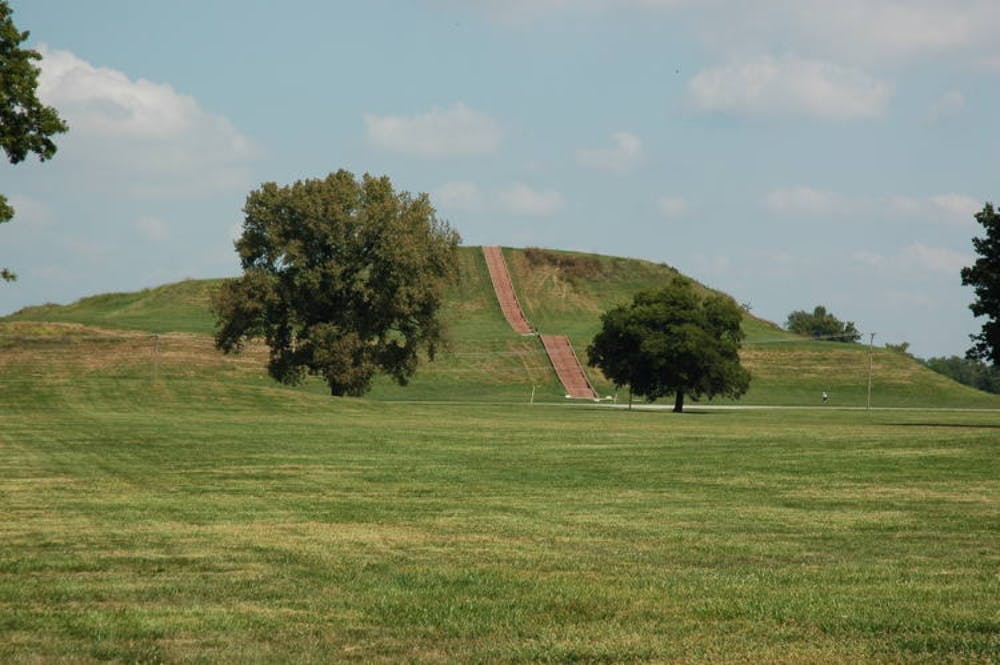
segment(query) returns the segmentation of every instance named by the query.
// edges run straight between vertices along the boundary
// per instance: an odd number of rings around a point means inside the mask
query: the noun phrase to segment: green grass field
[[[990,412],[771,411],[674,414],[560,406],[421,405],[338,399],[266,386],[231,384],[208,396],[205,381],[153,386],[123,379],[65,386],[58,406],[4,396],[0,427],[2,532],[0,555],[0,660],[6,663],[411,662],[576,662],[991,663],[1000,652],[1000,468],[996,458],[1000,417]]]
[[[213,351],[207,300],[217,281],[207,280],[29,309],[0,323],[0,663],[648,662],[685,663],[998,663],[1000,651],[1000,398],[965,388],[885,349],[798,340],[750,316],[744,361],[755,375],[747,403],[801,408],[735,411],[690,409],[686,414],[567,404],[535,340],[507,330],[476,248],[467,248],[445,310],[452,338],[446,351],[405,389],[379,382],[369,399],[331,399],[317,380],[295,389],[273,383],[263,370],[267,350],[255,345],[238,357]],[[578,260],[507,250],[527,311],[544,331],[571,334],[579,351],[598,324],[595,313],[672,274],[668,267],[586,255]],[[874,410],[864,409],[871,362]],[[821,408],[819,391],[830,390],[834,400]]]

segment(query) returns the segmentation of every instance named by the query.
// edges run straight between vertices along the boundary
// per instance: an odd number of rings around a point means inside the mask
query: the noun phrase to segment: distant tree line
[[[933,357],[925,359],[914,356],[908,352],[910,344],[905,341],[899,344],[886,343],[885,348],[890,351],[905,354],[924,366],[957,382],[985,392],[1000,394],[1000,367],[993,366],[977,358],[965,357],[955,355],[944,357]]]
[[[1000,367],[989,365],[978,359],[953,355],[948,357],[933,357],[925,360],[921,359],[916,359],[930,369],[963,384],[989,393],[1000,394]]]

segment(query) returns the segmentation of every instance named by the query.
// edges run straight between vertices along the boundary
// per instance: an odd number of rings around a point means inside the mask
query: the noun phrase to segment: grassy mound
[[[695,416],[525,404],[531,387],[562,402],[535,338],[511,334],[493,297],[479,251],[467,248],[444,314],[451,325],[452,346],[407,389],[378,385],[375,398],[481,400],[472,404],[428,404],[328,398],[318,381],[296,390],[272,382],[262,370],[268,350],[256,345],[237,357],[214,351],[206,297],[218,282],[186,282],[147,291],[85,299],[71,306],[32,308],[0,322],[0,499],[0,661],[14,663],[382,662],[991,663],[1000,648],[997,564],[997,413],[990,412],[800,410],[711,412]],[[672,274],[670,268],[605,257],[551,258],[510,250],[507,255],[539,327],[564,326],[580,348],[597,324],[595,313]],[[837,405],[866,394],[869,357],[867,347],[794,341],[765,323],[748,318],[747,362],[758,377],[749,398],[760,403],[816,403],[820,389],[829,389]],[[873,358],[875,404],[996,404],[925,369],[904,355],[877,350]]]
[[[30,307],[0,321],[0,340],[21,359],[6,372],[7,379],[71,376],[75,368],[89,379],[177,380],[183,377],[212,381],[233,380],[265,383],[266,349],[257,348],[241,356],[222,356],[212,349],[210,335],[214,324],[209,308],[210,296],[220,280],[196,280],[130,293],[98,295],[71,304]],[[803,340],[747,313],[743,322],[747,338],[742,356],[753,377],[750,391],[741,401],[748,404],[819,405],[822,391],[832,396],[831,406],[867,406],[869,373],[872,379],[871,403],[875,406],[931,406],[999,408],[1000,398],[959,385],[923,367],[904,354],[865,346]],[[461,278],[450,288],[443,312],[450,340],[434,362],[426,363],[409,386],[403,388],[383,379],[377,382],[370,396],[384,400],[437,400],[525,402],[531,399],[561,401],[563,392],[537,339],[517,335],[509,329],[498,307],[480,249],[471,246],[460,250]],[[581,359],[586,358],[586,346],[598,330],[600,314],[612,306],[629,301],[636,290],[664,285],[678,273],[668,265],[630,259],[531,248],[504,250],[526,316],[541,332],[569,335]],[[588,370],[600,394],[613,396],[615,389],[596,370]],[[325,393],[323,384],[313,380],[300,389]],[[88,358],[92,367],[79,367],[72,357]],[[44,329],[30,326],[57,323],[65,325]],[[80,326],[73,335],[65,324]],[[127,341],[109,342],[115,335]]]
[[[181,282],[134,292],[105,294],[88,297],[68,305],[49,304],[25,308],[1,320],[9,321],[65,322],[85,324],[91,326],[153,333],[182,332],[209,334],[213,331],[214,322],[208,307],[211,295],[222,280],[188,280]]]

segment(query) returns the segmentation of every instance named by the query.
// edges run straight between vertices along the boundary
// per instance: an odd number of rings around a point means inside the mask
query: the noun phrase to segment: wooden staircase
[[[598,395],[586,375],[572,346],[568,337],[560,335],[539,335],[540,340],[558,377],[564,388],[567,398],[598,399]],[[493,246],[484,246],[483,251],[497,298],[504,315],[514,331],[524,335],[534,334],[535,330],[528,322],[518,301],[501,248]]]

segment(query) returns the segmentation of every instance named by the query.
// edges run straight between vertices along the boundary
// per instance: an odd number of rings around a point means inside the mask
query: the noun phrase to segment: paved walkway
[[[598,395],[589,381],[570,342],[569,337],[558,335],[539,335],[540,339],[554,369],[566,392],[568,398],[597,399]],[[495,292],[505,317],[515,332],[522,334],[532,334],[536,331],[529,324],[517,299],[510,276],[501,248],[492,246],[488,247],[484,246],[483,250]]]

